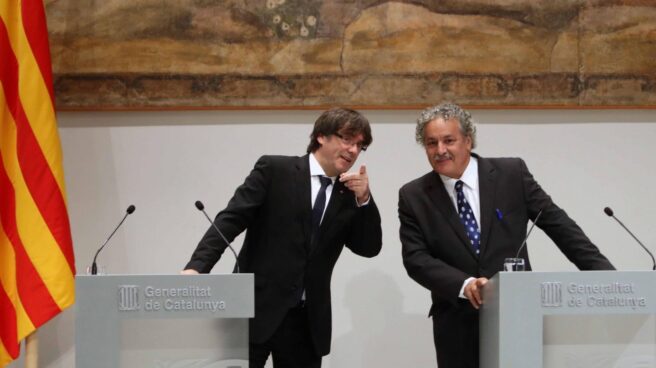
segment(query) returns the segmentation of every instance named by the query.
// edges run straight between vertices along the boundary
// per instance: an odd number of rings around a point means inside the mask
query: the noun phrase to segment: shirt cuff
[[[459,298],[466,299],[468,298],[464,295],[464,290],[466,285],[472,280],[476,280],[475,279],[474,277],[469,277],[469,278],[465,280],[460,290],[459,297]]]
[[[369,195],[368,199],[363,203],[362,204],[358,203],[357,197],[355,198],[356,204],[357,207],[361,207],[365,206],[369,204],[371,200],[371,195]]]

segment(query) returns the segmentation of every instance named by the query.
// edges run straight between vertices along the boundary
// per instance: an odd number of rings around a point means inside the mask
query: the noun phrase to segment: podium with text
[[[585,271],[581,272],[500,272],[490,280],[483,293],[484,304],[480,312],[480,368],[512,368],[593,367],[597,368],[632,367],[656,367],[656,272]]]
[[[76,276],[76,367],[113,368],[151,367],[156,368],[191,367],[248,368],[248,319],[254,316],[254,274],[226,274],[222,275],[130,275]]]

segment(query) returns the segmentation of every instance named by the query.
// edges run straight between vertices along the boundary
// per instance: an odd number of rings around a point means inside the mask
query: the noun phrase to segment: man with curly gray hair
[[[557,245],[564,254],[581,270],[611,270],[615,268],[568,215],[558,207],[534,179],[523,160],[519,158],[484,158],[472,152],[476,142],[476,129],[470,113],[455,104],[446,103],[424,110],[417,121],[416,140],[424,149],[432,169],[429,173],[404,185],[399,192],[400,235],[404,265],[410,277],[431,291],[433,304],[430,311],[433,321],[434,340],[439,367],[475,368],[479,366],[478,311],[482,303],[481,290],[492,276],[503,269],[504,260],[517,254],[526,260],[527,271],[531,269],[526,247],[519,249],[526,235],[528,220],[534,221]]]

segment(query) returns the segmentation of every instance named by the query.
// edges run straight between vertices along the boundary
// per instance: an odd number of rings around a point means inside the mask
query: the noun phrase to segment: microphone
[[[532,226],[529,229],[526,236],[518,250],[516,255],[515,258],[519,258],[519,255],[521,251],[526,245],[527,240],[541,215],[543,211],[543,209],[541,209],[533,222]]]
[[[106,245],[112,237],[114,234],[124,222],[128,215],[132,214],[135,210],[135,205],[131,205],[126,209],[126,213],[120,222],[109,236],[107,239],[97,251],[95,254],[91,267],[91,275],[96,275],[97,273],[97,265],[96,261],[98,256],[100,252]]]
[[[204,209],[204,204],[200,201],[196,201],[195,204],[196,208],[203,213],[212,226],[222,239],[230,250],[231,250],[235,258],[236,262],[236,273],[240,273],[239,260],[237,254],[221,231],[210,218]]]
[[[611,217],[617,221],[638,243],[650,256],[652,260],[653,264],[652,270],[656,270],[656,261],[654,258],[654,256],[648,249],[621,221],[614,216],[614,213],[612,209],[608,207],[604,207],[604,213],[610,217]]]

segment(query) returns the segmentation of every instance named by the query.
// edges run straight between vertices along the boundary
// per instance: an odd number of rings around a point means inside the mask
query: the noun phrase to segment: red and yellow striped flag
[[[0,0],[0,368],[18,357],[20,341],[74,302],[74,285],[75,265],[66,203],[61,148],[57,129],[52,84],[51,64],[43,0]]]

